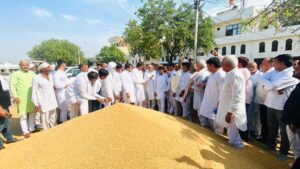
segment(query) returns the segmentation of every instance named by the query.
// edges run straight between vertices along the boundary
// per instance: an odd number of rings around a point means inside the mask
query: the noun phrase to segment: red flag
[[[234,0],[229,0],[229,4],[232,5],[234,4]]]

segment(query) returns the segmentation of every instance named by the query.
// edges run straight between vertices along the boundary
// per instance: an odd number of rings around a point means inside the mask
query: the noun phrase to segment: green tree
[[[104,63],[113,62],[119,62],[123,63],[127,61],[127,59],[125,55],[121,50],[116,47],[112,45],[113,46],[108,47],[106,46],[102,48],[100,52],[96,57],[97,61],[106,62]]]
[[[164,55],[169,63],[173,61],[178,57],[187,54],[193,50],[194,39],[195,17],[193,5],[186,3],[182,3],[178,5],[172,0],[147,0],[144,4],[136,13],[136,14],[140,21],[140,23],[136,20],[130,20],[126,27],[124,35],[130,46],[130,50],[131,54],[136,55],[143,56],[147,59],[152,58],[156,59]],[[210,18],[201,18],[199,30],[200,33],[198,47],[207,52],[215,47],[213,27],[214,29],[214,24]]]
[[[80,56],[81,63],[87,62],[82,51],[77,52],[80,48],[78,46],[71,42],[67,40],[50,39],[50,40],[43,41],[41,44],[34,46],[32,50],[27,53],[30,58],[36,60],[46,61],[50,63],[56,63],[57,60],[62,59],[66,61],[67,65],[76,65],[78,62],[78,53]]]
[[[300,23],[300,0],[273,0],[267,7],[257,13],[259,14],[243,21],[243,24],[245,28],[254,28],[258,27],[259,29],[263,29],[268,26],[273,26],[277,28],[294,25],[299,25]],[[300,28],[299,26],[294,32],[295,31],[299,30]]]

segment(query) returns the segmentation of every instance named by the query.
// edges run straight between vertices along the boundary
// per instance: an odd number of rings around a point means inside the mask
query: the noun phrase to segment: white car
[[[70,82],[72,82],[76,76],[80,73],[80,69],[77,67],[67,67],[65,70],[66,75],[67,75],[70,80]]]

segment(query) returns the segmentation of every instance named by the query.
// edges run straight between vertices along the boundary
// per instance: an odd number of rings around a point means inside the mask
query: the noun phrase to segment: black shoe
[[[5,148],[3,145],[1,148],[0,146],[0,150],[6,149]]]
[[[13,143],[19,141],[15,138],[13,138],[11,139],[6,141],[7,144]]]

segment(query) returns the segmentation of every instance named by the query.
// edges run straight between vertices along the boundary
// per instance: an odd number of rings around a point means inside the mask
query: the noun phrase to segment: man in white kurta
[[[118,63],[117,62],[111,73],[112,75],[113,82],[113,86],[114,102],[116,103],[120,102],[122,89],[121,76],[122,68],[122,64]]]
[[[124,103],[130,104],[134,104],[136,102],[135,91],[134,82],[133,82],[131,73],[132,71],[132,65],[128,63],[125,64],[125,69],[121,74],[121,79],[123,94],[123,99]]]
[[[66,89],[69,83],[68,81],[69,81],[67,76],[64,70],[66,66],[65,62],[63,61],[58,61],[57,66],[57,70],[54,74],[53,77],[56,97],[57,99],[59,110],[59,119],[61,123],[67,121],[68,111],[68,107],[66,103],[66,96],[65,98],[66,93]]]
[[[116,64],[112,62],[110,62],[110,64],[108,66],[109,75],[108,76],[106,79],[100,79],[101,83],[101,88],[100,95],[110,99],[110,102],[108,103],[106,103],[102,106],[106,107],[111,106],[112,103],[114,103],[114,78],[112,72],[113,72],[115,67],[116,67]]]
[[[223,58],[222,65],[223,70],[228,73],[227,74],[224,80],[223,86],[220,94],[218,110],[216,117],[216,122],[222,126],[227,127],[227,131],[229,139],[229,145],[236,148],[240,148],[244,147],[239,133],[239,129],[243,131],[247,131],[247,119],[245,103],[245,85],[246,85],[244,76],[242,72],[237,68],[238,64],[238,60],[235,56],[231,55],[232,56],[227,56]]]
[[[137,67],[133,69],[132,74],[131,72],[133,83],[134,81],[135,90],[135,94],[136,100],[135,105],[142,107],[143,103],[143,102],[145,99],[144,86],[146,83],[143,76],[143,72],[142,70],[144,66],[142,62],[139,62],[137,65]]]
[[[154,92],[155,94],[154,86],[156,75],[156,71],[154,69],[154,65],[150,64],[149,66],[149,70],[145,72],[144,79],[145,77],[146,85],[146,91],[148,102],[148,104],[149,108],[154,109],[155,105],[155,99]]]
[[[223,83],[226,73],[222,70],[221,66],[221,62],[217,57],[213,57],[206,61],[208,70],[211,74],[209,77],[207,82],[202,84],[203,85],[199,84],[200,87],[205,87],[204,97],[202,101],[202,103],[198,112],[198,116],[200,121],[200,125],[203,126],[208,127],[213,129],[215,133],[220,134],[223,132],[223,127],[217,124],[215,121],[216,114],[219,101],[219,98]]]
[[[200,110],[204,95],[204,86],[203,84],[207,82],[209,75],[210,77],[210,72],[208,71],[206,67],[206,63],[204,60],[200,60],[200,61],[196,63],[196,68],[197,72],[193,79],[193,86],[194,92],[193,105],[194,111],[195,109],[198,113]]]
[[[188,104],[185,102],[183,97],[185,92],[186,87],[187,87],[190,76],[192,75],[190,71],[191,63],[187,62],[183,62],[185,63],[182,63],[182,68],[183,72],[179,85],[179,89],[177,93],[179,101],[181,102],[182,108],[182,116],[187,119],[187,120],[192,121],[192,116],[190,114],[189,104]]]
[[[171,80],[171,90],[173,98],[174,114],[175,115],[180,115],[182,110],[181,104],[179,98],[177,94],[179,90],[180,79],[181,79],[182,74],[182,70],[181,70],[179,65],[177,65],[175,71],[176,69],[176,72]]]
[[[35,106],[36,112],[40,112],[41,116],[42,124],[44,130],[46,130],[55,126],[56,125],[57,115],[56,108],[58,107],[57,100],[55,95],[53,78],[51,74],[50,75],[51,70],[50,66],[48,63],[44,62],[38,67],[39,75],[38,75],[33,79],[32,96],[32,102],[33,102]]]
[[[67,101],[68,106],[69,104],[70,112],[70,119],[72,119],[80,115],[87,115],[89,112],[89,100],[95,100],[102,103],[104,99],[100,98],[97,98],[94,94],[94,90],[93,86],[96,82],[98,78],[98,74],[97,73],[92,71],[93,72],[85,73],[80,73],[73,82],[67,89],[66,93]]]
[[[173,78],[176,73],[175,67],[174,64],[170,64],[169,66],[168,73],[168,88],[167,103],[167,109],[169,114],[174,114],[174,100],[173,93],[171,87],[171,83]],[[177,67],[178,68],[179,68],[178,64]]]
[[[165,74],[162,66],[160,66],[159,69],[159,73],[156,77],[154,85],[155,94],[157,101],[158,99],[158,103],[159,111],[161,112],[165,112],[165,105],[166,96],[168,89],[168,78],[166,74]]]

